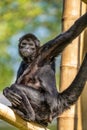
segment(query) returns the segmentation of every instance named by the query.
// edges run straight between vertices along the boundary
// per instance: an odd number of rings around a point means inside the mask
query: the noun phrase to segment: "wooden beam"
[[[49,130],[47,128],[40,125],[36,123],[32,122],[28,122],[24,120],[20,117],[10,108],[5,105],[4,105],[0,103],[0,119],[1,119],[16,127],[17,128],[19,128],[21,130]]]

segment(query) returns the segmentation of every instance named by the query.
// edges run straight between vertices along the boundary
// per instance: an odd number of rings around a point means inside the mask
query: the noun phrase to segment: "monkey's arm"
[[[80,34],[87,26],[87,13],[86,13],[77,20],[75,22],[67,31],[61,34],[53,39],[42,46],[39,53],[41,54],[41,57],[39,61],[38,61],[39,63],[43,61],[43,60],[45,61],[50,60],[50,58],[58,56],[64,49],[67,45],[71,43],[73,39],[74,40],[79,34],[80,36]]]
[[[48,62],[53,58],[60,54],[69,43],[70,45],[70,42],[76,38],[87,26],[87,13],[86,13],[78,19],[67,31],[61,34],[52,40],[48,42],[41,47],[38,52],[38,54],[34,61],[32,62],[31,66],[28,67],[24,72],[22,76],[18,79],[18,83],[21,83],[24,78],[26,79],[27,76],[28,80],[30,76],[31,78],[32,73],[36,71],[37,71],[38,67],[43,65],[44,63]]]

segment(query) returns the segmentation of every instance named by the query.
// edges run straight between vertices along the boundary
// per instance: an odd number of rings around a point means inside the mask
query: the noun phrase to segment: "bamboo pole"
[[[87,84],[86,82],[86,86],[82,94],[81,98],[81,102],[82,114],[82,121],[83,129],[81,130],[86,130],[87,128]],[[87,31],[86,31],[84,36],[85,36],[86,43],[85,41],[85,47],[83,55],[84,55],[85,51],[87,52]]]
[[[83,130],[82,115],[84,113],[82,112],[82,108],[81,108],[81,97],[80,100],[78,102],[77,112],[79,113],[77,115],[78,116],[78,125],[77,125],[77,130]],[[84,33],[85,31],[82,32],[80,36],[80,65],[82,63],[82,59],[83,59],[85,53],[84,52],[85,49],[84,49]],[[82,16],[84,13],[86,13],[86,4],[84,2],[81,2],[81,11],[80,12]],[[87,88],[85,87],[85,89]],[[83,117],[85,117],[85,115]],[[87,96],[86,96],[87,97]],[[87,98],[86,98],[87,99]],[[87,116],[86,117],[87,117]]]
[[[87,88],[86,86],[85,89],[83,91],[81,98],[81,104],[82,118],[82,127],[83,125],[82,130],[86,130],[87,128]],[[81,52],[82,52],[80,56],[80,59],[81,63],[84,56],[87,51],[87,28],[83,33],[82,31],[80,42],[81,40]],[[87,4],[86,4],[82,2],[81,14],[85,14],[83,13],[87,12]],[[87,86],[87,84],[85,85]],[[87,3],[87,0],[86,1]]]
[[[17,128],[19,128],[21,130],[49,130],[47,128],[40,125],[36,123],[32,122],[28,122],[19,117],[15,112],[14,114],[14,111],[8,107],[0,103],[0,119],[1,119],[16,127]]]
[[[86,31],[84,31],[81,33],[81,36],[80,36],[80,64],[81,63],[86,51],[87,51],[87,46],[86,46],[87,43],[86,43],[86,41],[84,41],[84,37],[86,39],[86,36],[87,36]],[[81,15],[82,15],[87,12],[87,5],[84,2],[81,3]],[[85,32],[85,35],[84,32]],[[85,43],[84,42],[85,42]]]
[[[79,38],[77,38],[71,43],[73,44],[71,44],[66,48],[65,49],[62,55],[61,68],[60,85],[60,91],[62,91],[69,86],[76,75],[78,69],[79,59]],[[63,26],[63,31],[67,30],[74,22],[80,15],[80,0],[63,0],[63,20],[62,18]],[[58,119],[58,130],[77,130],[77,115],[76,110],[78,110],[74,108],[78,108],[74,106],[76,105],[74,105],[70,108],[71,109],[67,111],[62,114]]]

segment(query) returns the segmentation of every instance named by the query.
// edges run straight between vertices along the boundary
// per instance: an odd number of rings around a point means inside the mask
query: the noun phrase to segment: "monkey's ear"
[[[35,40],[36,47],[40,47],[40,41],[39,40]]]

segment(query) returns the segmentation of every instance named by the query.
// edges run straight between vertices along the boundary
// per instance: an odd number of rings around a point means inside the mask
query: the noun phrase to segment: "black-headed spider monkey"
[[[87,20],[86,22],[87,17],[87,13],[84,15],[76,21],[74,25],[67,31],[65,33],[61,34],[52,40],[43,45],[44,46],[39,47],[37,52],[34,56],[32,63],[29,65],[27,67],[23,73],[24,74],[20,75],[16,82],[11,87],[7,87],[3,92],[5,96],[9,99],[12,104],[12,108],[23,118],[29,121],[34,121],[47,125],[52,119],[56,117],[60,114],[65,110],[67,109],[76,102],[82,91],[84,87],[85,83],[87,79],[87,53],[86,55],[81,66],[79,71],[77,75],[71,84],[67,89],[60,93],[56,90],[55,79],[55,73],[52,69],[51,65],[55,57],[61,53],[67,45],[81,33],[86,26],[87,28]],[[30,41],[33,41],[32,37],[31,39],[30,37]],[[24,39],[25,41],[27,40],[25,39]]]

